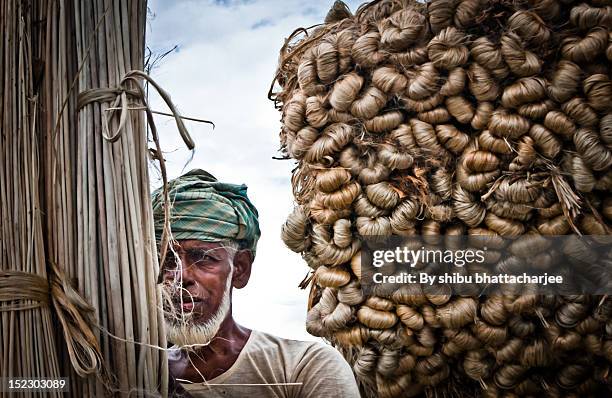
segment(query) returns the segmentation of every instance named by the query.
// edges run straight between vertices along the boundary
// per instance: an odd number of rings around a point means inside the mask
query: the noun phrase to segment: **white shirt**
[[[224,373],[206,382],[190,384],[182,382],[184,389],[195,398],[225,397],[298,398],[313,397],[356,398],[360,396],[351,368],[338,351],[322,343],[291,340],[281,338],[253,330],[250,336],[234,364]]]

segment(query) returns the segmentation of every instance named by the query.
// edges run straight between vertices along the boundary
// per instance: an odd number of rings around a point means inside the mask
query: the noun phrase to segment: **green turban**
[[[255,256],[256,247],[260,234],[258,219],[258,212],[247,196],[247,186],[219,182],[214,176],[203,170],[195,169],[173,180],[168,183],[169,196],[172,206],[170,212],[170,222],[173,238],[179,240],[194,239],[203,241],[214,242],[229,240],[243,240]],[[152,194],[152,199],[156,239],[160,242],[164,223],[163,192],[160,187]]]

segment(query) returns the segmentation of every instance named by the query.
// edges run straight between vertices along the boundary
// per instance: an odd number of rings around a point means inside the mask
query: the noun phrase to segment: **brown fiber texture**
[[[315,276],[304,281],[312,283],[306,327],[311,334],[325,338],[341,351],[352,365],[364,397],[432,397],[605,396],[609,387],[609,369],[612,358],[612,300],[599,296],[539,296],[526,291],[496,296],[459,297],[413,285],[366,294],[361,289],[360,249],[363,236],[422,235],[430,242],[439,242],[446,236],[486,236],[492,248],[502,237],[519,237],[511,257],[500,259],[492,249],[489,259],[504,267],[516,267],[521,253],[537,253],[543,236],[571,234],[610,235],[612,172],[612,90],[610,62],[612,8],[609,2],[438,0],[422,3],[406,0],[380,0],[361,5],[353,14],[336,4],[343,12],[312,28],[295,30],[280,49],[279,65],[269,95],[282,115],[281,152],[296,163],[292,178],[296,207],[281,230],[287,247],[301,254]],[[539,264],[546,264],[547,258],[538,257]]]

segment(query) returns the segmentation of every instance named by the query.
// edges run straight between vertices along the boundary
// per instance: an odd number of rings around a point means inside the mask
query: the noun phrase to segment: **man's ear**
[[[238,289],[240,289],[246,286],[249,280],[251,272],[251,268],[253,260],[253,256],[251,251],[247,249],[237,251],[234,257],[233,263],[234,267],[232,282],[232,286]]]

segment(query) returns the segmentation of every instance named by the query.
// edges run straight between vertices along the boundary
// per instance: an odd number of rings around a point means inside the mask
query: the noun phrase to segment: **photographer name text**
[[[502,273],[498,274],[478,273],[467,275],[456,273],[447,273],[440,275],[432,275],[423,272],[419,273],[409,273],[403,272],[396,275],[385,275],[382,273],[374,273],[372,277],[373,282],[379,284],[387,283],[394,284],[417,283],[432,285],[437,284],[534,284],[538,284],[544,286],[551,284],[563,284],[563,276],[545,273],[541,275],[517,274],[508,274]]]

